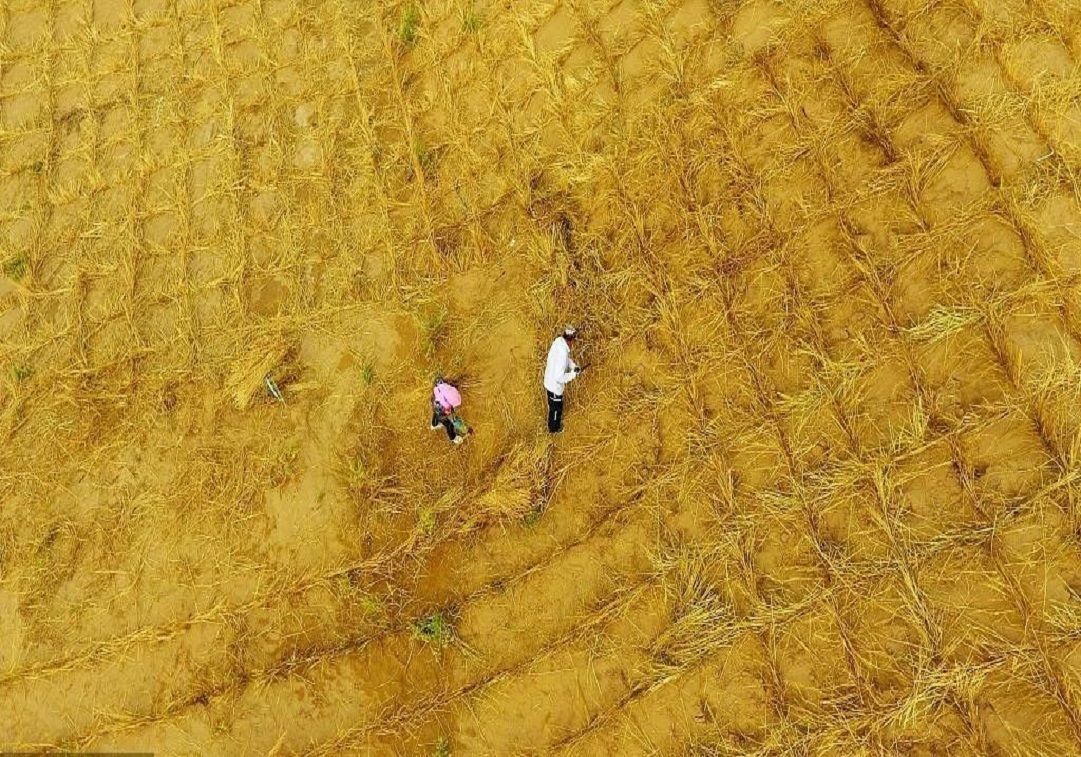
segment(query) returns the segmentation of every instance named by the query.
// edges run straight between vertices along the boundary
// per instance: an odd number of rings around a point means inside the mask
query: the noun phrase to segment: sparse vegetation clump
[[[464,31],[470,34],[476,34],[480,29],[483,21],[481,13],[472,5],[462,13],[462,27]]]
[[[1081,743],[1081,680],[1078,676],[1081,449],[1081,168],[1081,17],[1072,1],[652,2],[237,0],[221,4],[9,0],[0,6],[0,643],[0,752],[156,751],[165,754],[566,754],[1076,754]],[[567,386],[565,433],[547,434],[544,351],[569,322],[580,327],[573,358],[589,368]],[[461,446],[430,421],[432,377],[453,375],[472,434]]]
[[[454,640],[453,626],[447,616],[442,612],[437,612],[420,619],[414,623],[413,628],[414,637],[421,641],[434,647],[441,648],[449,646]]]
[[[412,3],[408,3],[403,10],[401,16],[398,28],[398,35],[401,42],[407,46],[411,46],[416,42],[420,23],[420,12],[418,6]]]
[[[19,255],[8,258],[3,264],[2,268],[4,276],[16,282],[21,281],[25,276],[28,269],[29,261],[24,255]]]

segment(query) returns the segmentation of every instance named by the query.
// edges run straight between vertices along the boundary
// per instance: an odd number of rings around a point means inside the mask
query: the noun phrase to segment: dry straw
[[[399,3],[363,20],[341,1],[308,7],[257,4],[244,32],[229,21],[234,9],[179,5],[176,20],[131,12],[112,38],[89,23],[61,49],[46,41],[0,60],[39,58],[40,81],[5,89],[4,100],[75,84],[104,88],[116,77],[131,91],[94,107],[122,108],[148,95],[136,42],[159,26],[171,32],[170,63],[188,68],[181,95],[115,129],[88,118],[77,152],[87,169],[63,180],[49,151],[32,211],[3,211],[3,223],[26,226],[23,343],[3,345],[0,360],[19,362],[4,386],[4,439],[25,442],[26,484],[0,469],[4,496],[46,502],[59,486],[43,466],[68,455],[72,481],[112,462],[123,434],[147,423],[189,423],[168,415],[204,393],[261,431],[282,415],[261,406],[270,375],[287,403],[313,410],[294,380],[300,354],[315,356],[368,315],[358,296],[418,338],[393,357],[418,360],[417,368],[367,374],[380,391],[357,389],[370,438],[342,444],[335,473],[348,501],[328,522],[357,543],[357,522],[381,526],[375,545],[321,565],[286,565],[248,553],[247,523],[258,523],[263,486],[296,484],[302,452],[267,436],[267,449],[202,445],[180,471],[195,514],[176,516],[205,557],[190,576],[193,612],[78,645],[54,645],[0,679],[6,687],[88,672],[216,623],[237,633],[220,667],[144,711],[119,711],[73,724],[72,745],[89,749],[120,733],[140,734],[210,704],[228,709],[284,680],[320,686],[320,666],[384,642],[411,645],[410,629],[433,617],[452,619],[512,586],[543,578],[573,549],[594,549],[612,529],[633,527],[659,544],[649,574],[624,576],[561,631],[491,665],[454,629],[442,654],[461,667],[453,685],[417,692],[406,686],[322,745],[278,739],[273,749],[334,753],[427,728],[444,713],[472,713],[498,685],[516,686],[561,653],[590,649],[633,658],[625,686],[573,722],[550,746],[573,751],[597,736],[632,733],[631,712],[657,713],[697,678],[720,675],[742,640],[757,649],[755,678],[770,727],[747,738],[711,717],[702,753],[881,752],[931,745],[925,731],[947,712],[972,750],[994,752],[983,705],[1008,680],[1010,705],[1041,707],[1078,737],[1078,690],[1063,661],[1079,630],[1070,601],[1041,602],[1026,577],[1038,564],[1010,529],[1036,524],[1054,532],[1066,561],[1078,523],[1077,288],[1067,274],[1067,243],[1052,243],[1043,228],[1046,202],[1077,197],[1077,149],[1057,133],[1077,95],[1078,77],[1031,77],[1007,41],[1019,34],[1048,34],[1078,56],[1068,3],[1036,2],[1026,22],[1003,27],[979,1],[925,4],[909,14],[875,0],[866,5],[708,3],[709,19],[685,30],[673,4],[650,3],[613,39],[604,5],[571,3],[568,35],[543,51],[535,33],[565,9],[533,2],[511,13]],[[603,381],[581,383],[582,424],[558,444],[507,431],[423,469],[430,452],[397,422],[427,361],[455,360],[511,316],[541,334],[559,311],[575,311],[590,323]],[[448,593],[442,613],[414,606],[409,583],[438,551],[524,524],[522,543],[556,534],[557,548],[478,588]],[[22,568],[15,581],[35,632],[65,628],[55,599],[60,561],[33,557],[39,535],[76,550],[91,541],[81,517],[46,514],[3,534],[2,547]],[[993,488],[971,445],[1008,419],[1048,462],[1033,489],[1009,496]],[[509,259],[530,271],[520,310],[485,302],[463,318],[442,288],[452,275]],[[582,532],[568,536],[551,524],[560,484],[583,471],[578,461],[602,461],[624,476],[605,503],[589,503]],[[883,585],[895,592],[875,603],[914,629],[894,654],[899,687],[884,695],[861,613]],[[1024,285],[976,275],[986,221],[1006,227],[1024,253]],[[809,711],[785,654],[789,641],[804,651],[829,647],[844,661]],[[961,407],[933,368],[939,354],[952,370],[974,356],[986,361],[1002,391]],[[110,490],[117,545],[134,545],[171,504]],[[965,517],[929,535],[913,516],[924,478],[942,472]],[[999,164],[996,136],[1023,123],[1048,153],[1016,173]],[[967,100],[959,82],[975,55],[996,62],[1005,82],[988,97]],[[922,31],[949,12],[974,29],[971,45],[951,51],[929,43]],[[925,107],[947,113],[953,129],[938,139],[901,140],[905,119]],[[659,605],[667,616],[655,634],[622,648],[614,629]],[[959,164],[973,159],[990,191],[944,205]],[[971,607],[934,579],[954,568],[989,592],[988,607]],[[281,30],[327,28],[326,46],[299,45],[296,61],[278,61]],[[752,11],[766,13],[771,41],[747,55],[734,42]],[[881,422],[875,375],[896,366],[900,412]],[[834,20],[869,20],[873,46],[839,46]],[[1023,341],[1025,318],[1052,325],[1062,342],[1035,353]],[[54,102],[42,123],[0,133],[5,150],[63,122]],[[294,635],[294,645],[256,664],[251,657],[269,638],[258,619]],[[513,399],[501,406],[498,424],[533,416],[540,400]],[[354,619],[366,607],[372,617],[320,640],[317,616]],[[104,73],[93,54],[119,39],[133,55]],[[850,139],[873,155],[857,183],[847,180]],[[931,281],[917,306],[902,297],[911,270]],[[176,129],[184,138],[148,159],[157,129]],[[250,41],[257,82],[241,81],[237,59]],[[110,216],[115,186],[130,187],[117,227]],[[819,245],[838,263],[835,276],[816,273]],[[168,239],[150,242],[155,218],[170,215]],[[1036,736],[1008,729],[1009,746],[1022,751]],[[641,90],[627,60],[645,49]],[[310,533],[296,544],[316,554],[326,546]],[[124,145],[140,155],[132,164],[112,160]],[[462,83],[486,87],[468,104]],[[601,413],[629,427],[614,435]]]

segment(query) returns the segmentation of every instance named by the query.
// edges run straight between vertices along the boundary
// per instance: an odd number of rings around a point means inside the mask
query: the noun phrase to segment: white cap
[[[566,325],[563,330],[563,336],[572,338],[576,336],[577,329],[572,325]]]

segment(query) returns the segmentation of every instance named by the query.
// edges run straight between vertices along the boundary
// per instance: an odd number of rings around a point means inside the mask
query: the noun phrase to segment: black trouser
[[[563,418],[563,396],[555,394],[546,390],[548,406],[547,424],[550,433],[555,433],[562,430]]]
[[[433,412],[431,424],[433,426],[439,424],[443,425],[447,432],[448,438],[452,441],[456,438],[456,434],[451,416],[447,415],[442,415],[437,412]]]

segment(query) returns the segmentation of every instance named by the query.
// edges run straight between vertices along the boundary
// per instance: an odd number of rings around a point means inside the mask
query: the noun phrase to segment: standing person
[[[457,432],[455,421],[457,407],[461,407],[462,401],[459,391],[441,376],[437,376],[434,382],[432,400],[433,414],[431,420],[431,430],[437,430],[441,424],[445,429],[449,440],[455,444],[461,444],[466,436]]]
[[[547,424],[550,435],[563,432],[564,389],[566,385],[576,377],[581,369],[571,358],[571,349],[576,337],[576,329],[572,326],[566,326],[562,334],[553,341],[548,352],[544,380],[548,406]]]

